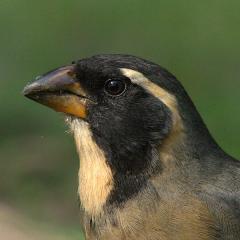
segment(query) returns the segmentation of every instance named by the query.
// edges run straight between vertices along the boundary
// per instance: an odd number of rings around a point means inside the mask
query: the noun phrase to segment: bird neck
[[[123,159],[108,145],[107,149],[99,144],[92,132],[88,123],[75,119],[71,124],[75,139],[78,153],[80,158],[79,181],[79,187],[78,191],[82,207],[87,215],[91,216],[92,219],[102,215],[106,206],[111,206],[115,205],[119,206],[138,195],[141,190],[149,186],[149,180],[158,176],[164,176],[171,177],[171,174],[180,169],[179,166],[186,166],[186,163],[194,163],[204,161],[204,157],[209,149],[209,140],[206,136],[207,130],[202,135],[197,132],[186,130],[186,122],[176,122],[175,126],[171,131],[166,139],[159,144],[150,144],[138,150],[133,154],[129,154]],[[124,163],[128,163],[127,169],[131,169],[130,171],[123,168]]]

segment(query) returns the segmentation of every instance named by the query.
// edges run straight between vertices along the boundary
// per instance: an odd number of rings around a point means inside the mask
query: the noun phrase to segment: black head
[[[68,114],[71,120],[85,121],[89,126],[95,142],[104,151],[108,163],[114,175],[116,183],[125,195],[132,193],[137,189],[136,185],[145,183],[148,177],[160,172],[163,167],[161,160],[161,149],[168,149],[177,145],[183,141],[183,135],[186,141],[193,146],[194,151],[207,151],[206,146],[210,146],[209,142],[214,143],[190,99],[182,86],[173,75],[158,65],[140,58],[127,55],[99,55],[80,60],[69,66],[63,67],[44,75],[41,79],[25,88],[24,94],[28,97],[61,112]]]
[[[148,64],[143,60],[134,57],[122,55],[100,55],[78,61],[76,67],[76,76],[92,102],[88,106],[88,112],[86,120],[89,124],[97,142],[107,153],[110,160],[110,164],[119,172],[138,173],[145,170],[148,162],[151,158],[153,146],[155,147],[160,145],[162,141],[168,134],[171,128],[171,112],[165,104],[150,92],[132,81],[129,77],[125,75],[122,69],[135,69],[138,71],[142,68],[147,68]]]

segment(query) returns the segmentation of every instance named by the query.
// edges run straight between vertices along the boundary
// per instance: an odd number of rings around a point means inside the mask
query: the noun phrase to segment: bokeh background
[[[61,115],[26,99],[21,94],[22,88],[36,76],[54,68],[69,63],[73,60],[100,53],[126,53],[136,55],[157,62],[168,69],[180,79],[192,98],[214,137],[225,150],[236,158],[240,158],[240,111],[239,107],[240,71],[240,1],[235,0],[221,1],[217,0],[187,1],[173,0],[169,1],[123,0],[119,1],[111,0],[50,0],[33,1],[29,0],[0,0],[0,168],[0,238],[9,240],[54,239],[66,240],[83,239],[79,226],[77,191],[77,175],[79,164],[72,137],[68,134]]]

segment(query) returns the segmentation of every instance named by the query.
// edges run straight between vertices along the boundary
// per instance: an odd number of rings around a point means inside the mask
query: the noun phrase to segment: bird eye
[[[125,91],[126,87],[126,85],[124,81],[118,80],[108,80],[105,84],[105,90],[108,94],[113,95],[119,95]]]

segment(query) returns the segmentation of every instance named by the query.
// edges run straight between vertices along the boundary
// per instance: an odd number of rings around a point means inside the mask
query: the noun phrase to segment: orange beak
[[[58,112],[61,112],[85,119],[86,117],[86,103],[87,101],[86,94],[81,87],[80,83],[76,80],[74,69],[74,65],[68,65],[70,66],[65,66],[52,71],[40,77],[34,82],[26,86],[23,91],[24,96],[49,107],[53,109]]]

